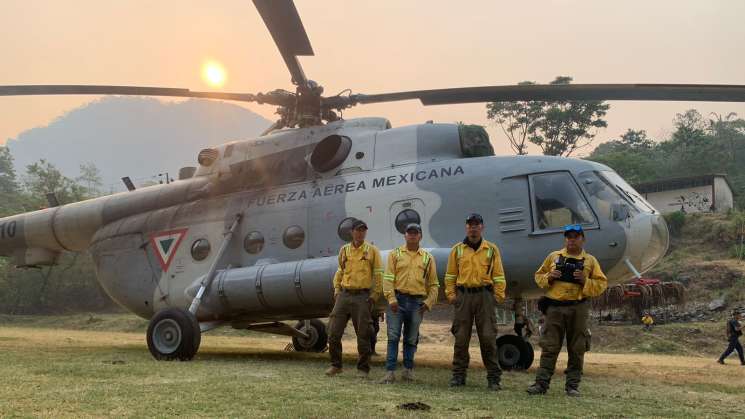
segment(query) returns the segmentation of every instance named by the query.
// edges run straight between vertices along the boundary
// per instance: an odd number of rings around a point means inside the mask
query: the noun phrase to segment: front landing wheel
[[[292,339],[293,346],[297,352],[322,352],[326,349],[328,337],[327,336],[326,327],[322,321],[317,319],[313,319],[308,322],[309,328],[306,328],[306,321],[301,320],[296,324],[295,328],[303,332],[308,335],[308,338],[304,338],[295,336]]]
[[[173,360],[190,361],[198,351],[201,341],[201,333],[199,324],[195,316],[189,311],[176,308],[168,308],[160,311],[150,320],[147,331],[147,342],[148,348],[153,357],[158,360]]]
[[[497,345],[498,361],[502,369],[509,370],[526,370],[532,365],[534,358],[534,352],[531,344],[520,337],[515,335],[503,335],[496,340]]]

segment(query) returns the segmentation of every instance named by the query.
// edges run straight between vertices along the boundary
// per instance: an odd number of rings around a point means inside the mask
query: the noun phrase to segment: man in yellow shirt
[[[333,279],[335,304],[329,317],[329,334],[328,338],[331,367],[326,371],[326,375],[333,376],[342,372],[342,347],[341,340],[349,319],[351,317],[357,338],[358,361],[357,368],[361,378],[368,378],[370,367],[372,323],[372,310],[374,303],[382,293],[381,279],[384,271],[379,249],[365,240],[368,227],[364,221],[356,219],[352,225],[352,242],[341,247],[339,254],[339,267]]]
[[[478,214],[471,214],[466,220],[466,238],[453,247],[449,256],[445,278],[445,294],[450,304],[454,305],[454,316],[451,331],[455,338],[451,387],[465,386],[467,368],[470,360],[469,346],[473,325],[475,321],[480,346],[482,359],[487,371],[488,388],[495,391],[500,390],[501,371],[497,360],[495,304],[504,302],[506,285],[500,253],[496,245],[482,238],[483,226],[483,218]]]
[[[439,284],[436,271],[436,265],[431,254],[419,246],[422,236],[422,230],[419,224],[412,223],[407,226],[405,232],[406,244],[390,251],[383,281],[383,293],[389,305],[386,313],[387,335],[388,340],[386,364],[387,373],[380,383],[394,383],[399,343],[403,326],[403,367],[402,380],[413,381],[414,355],[416,351],[419,338],[419,329],[424,312],[430,310],[436,302],[438,294]]]
[[[588,349],[590,342],[590,333],[587,325],[590,307],[587,297],[595,297],[603,293],[607,287],[607,280],[597,260],[583,249],[585,238],[581,225],[575,224],[564,227],[565,247],[549,254],[535,274],[535,280],[538,286],[546,290],[545,296],[539,301],[539,307],[545,316],[545,325],[539,343],[542,350],[539,367],[537,371],[535,383],[528,388],[528,393],[532,395],[543,394],[547,392],[563,342],[566,335],[568,358],[565,389],[567,396],[579,397],[579,386],[582,374],[584,354]]]

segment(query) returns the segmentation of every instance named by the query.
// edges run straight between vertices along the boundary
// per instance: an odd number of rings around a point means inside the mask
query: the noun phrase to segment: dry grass
[[[347,357],[348,371],[332,380],[322,376],[327,364],[327,354],[286,353],[282,350],[288,341],[286,337],[256,334],[238,336],[233,333],[204,336],[202,348],[194,362],[156,362],[148,354],[142,333],[19,327],[5,323],[0,324],[0,375],[0,414],[9,417],[102,417],[106,416],[129,417],[207,416],[212,417],[380,417],[422,415],[396,409],[399,403],[421,401],[433,407],[428,416],[508,417],[711,417],[740,415],[745,397],[745,368],[733,365],[719,366],[710,358],[627,354],[587,353],[582,399],[567,399],[562,393],[563,379],[560,372],[549,395],[531,399],[524,392],[534,373],[505,373],[504,390],[496,395],[484,389],[485,377],[477,348],[473,348],[472,369],[467,388],[455,391],[446,388],[452,351],[450,338],[441,332],[442,324],[425,324],[428,338],[422,341],[418,355],[418,383],[386,386],[360,381],[352,375],[354,357]],[[382,359],[377,358],[373,371],[373,379],[383,375]],[[562,370],[566,358],[562,355],[558,371]],[[352,340],[346,340],[346,348],[354,348]]]

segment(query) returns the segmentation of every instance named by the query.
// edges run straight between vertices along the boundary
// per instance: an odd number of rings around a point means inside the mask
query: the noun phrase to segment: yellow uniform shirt
[[[445,278],[445,295],[450,299],[454,298],[456,293],[456,286],[461,286],[469,288],[487,286],[492,285],[495,298],[500,302],[504,302],[506,287],[506,283],[500,253],[496,245],[482,239],[480,247],[475,251],[469,246],[462,242],[453,246],[449,256]]]
[[[650,325],[654,323],[654,321],[652,317],[650,316],[643,316],[641,320],[642,320],[643,324],[648,325]]]
[[[566,248],[553,252],[548,255],[541,266],[535,274],[535,281],[540,288],[547,289],[545,296],[555,300],[565,301],[572,300],[579,300],[588,297],[596,297],[603,293],[607,287],[607,279],[603,272],[596,258],[583,250],[580,255],[569,255]],[[556,267],[559,256],[570,257],[577,259],[584,259],[584,267],[583,271],[586,279],[584,286],[578,284],[556,280],[549,282],[549,275]]]
[[[337,294],[344,289],[358,290],[359,289],[370,289],[370,295],[375,301],[379,298],[382,292],[382,275],[384,270],[380,253],[377,247],[365,241],[361,246],[355,247],[351,242],[341,247],[338,258],[339,262],[339,266],[333,280],[334,289]]]
[[[395,291],[426,297],[424,303],[430,310],[436,302],[439,288],[439,281],[437,277],[435,261],[430,253],[420,248],[416,251],[409,251],[405,245],[392,250],[389,255],[386,269],[383,279],[383,294],[390,304],[396,302]]]

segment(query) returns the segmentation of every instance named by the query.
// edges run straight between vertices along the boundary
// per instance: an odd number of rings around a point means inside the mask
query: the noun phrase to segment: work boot
[[[401,376],[402,381],[406,381],[409,382],[414,381],[414,376],[413,369],[409,368],[405,368]]]
[[[357,370],[357,377],[363,380],[367,380],[369,377],[369,371]]]
[[[533,384],[526,390],[529,395],[541,395],[546,394],[546,393],[548,389],[548,384],[543,382],[537,381]]]
[[[495,379],[488,379],[488,382],[487,389],[493,391],[497,391],[501,390],[501,386],[499,381]]]
[[[572,397],[580,397],[580,393],[577,387],[566,387],[565,392],[567,396]]]
[[[461,387],[466,385],[466,381],[464,376],[456,376],[454,375],[451,379],[449,383],[449,387],[453,388],[457,387]]]
[[[391,384],[395,382],[395,375],[394,371],[387,371],[386,375],[378,382],[381,384]]]
[[[341,373],[343,370],[343,369],[339,367],[331,366],[325,371],[325,375],[331,377]]]
[[[725,363],[724,360],[720,358],[720,359],[717,360],[717,364],[718,363],[722,365],[726,364]]]

